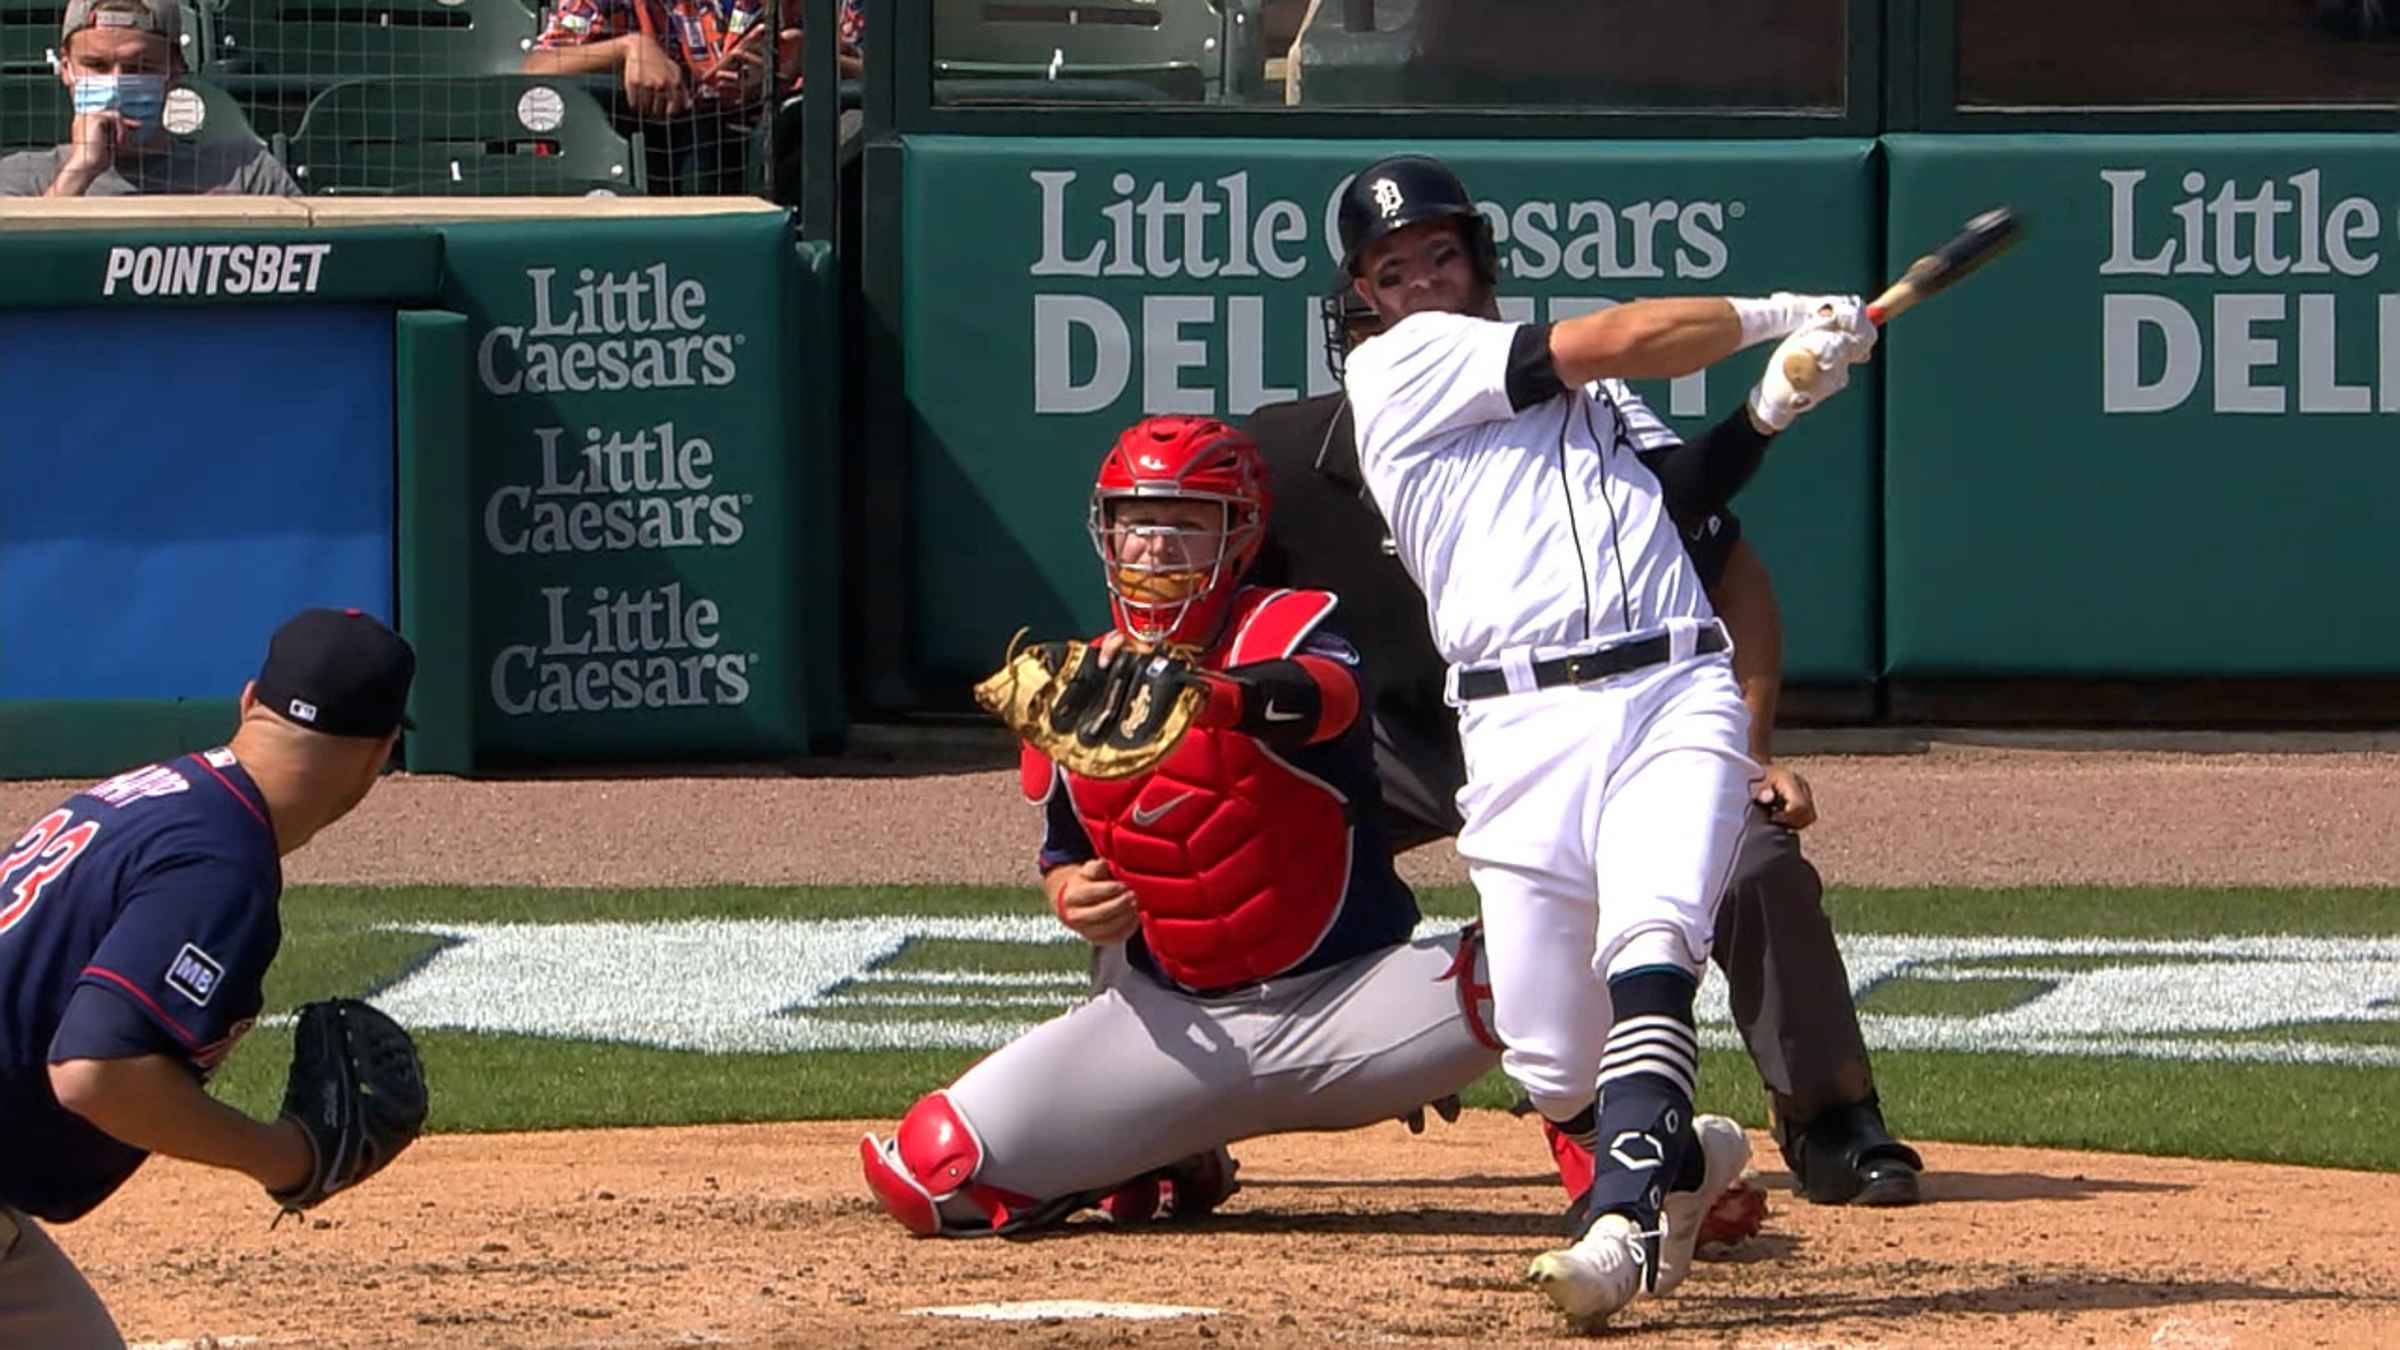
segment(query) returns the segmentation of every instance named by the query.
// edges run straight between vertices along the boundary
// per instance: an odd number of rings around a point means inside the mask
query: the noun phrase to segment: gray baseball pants
[[[1452,934],[1386,949],[1319,972],[1267,981],[1224,996],[1203,998],[1172,989],[1128,967],[1121,946],[1102,949],[1094,997],[981,1060],[947,1090],[952,1105],[969,1123],[985,1149],[977,1181],[1041,1201],[1110,1188],[1142,1174],[1246,1138],[1287,1132],[1343,1130],[1390,1120],[1463,1089],[1499,1062],[1500,1050],[1480,1037],[1462,1007],[1455,974],[1460,937]],[[1475,986],[1489,979],[1476,962]]]

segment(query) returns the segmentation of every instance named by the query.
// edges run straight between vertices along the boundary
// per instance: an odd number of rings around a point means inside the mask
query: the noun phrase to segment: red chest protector
[[[1151,772],[1124,779],[1098,780],[1058,771],[1046,757],[1027,746],[1021,761],[1024,788],[1036,801],[1046,797],[1057,774],[1095,851],[1139,899],[1145,943],[1163,971],[1187,989],[1211,990],[1255,982],[1288,970],[1314,951],[1340,912],[1350,876],[1353,839],[1344,798],[1332,785],[1299,769],[1254,738],[1236,731],[1195,727]],[[1291,656],[1337,603],[1330,592],[1246,588],[1234,598],[1227,630],[1232,636],[1201,658],[1205,668],[1220,669]]]

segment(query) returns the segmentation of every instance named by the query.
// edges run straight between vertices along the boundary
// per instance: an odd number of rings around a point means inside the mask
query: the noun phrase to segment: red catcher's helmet
[[[1270,502],[1265,463],[1252,439],[1222,421],[1198,416],[1157,416],[1144,419],[1126,430],[1102,459],[1087,522],[1111,595],[1111,609],[1117,628],[1146,648],[1166,645],[1205,647],[1215,638],[1237,585],[1262,546]],[[1120,526],[1113,517],[1122,502],[1165,499],[1209,502],[1223,508],[1222,526],[1213,535],[1163,526]],[[1146,558],[1129,560],[1126,545],[1147,537]]]

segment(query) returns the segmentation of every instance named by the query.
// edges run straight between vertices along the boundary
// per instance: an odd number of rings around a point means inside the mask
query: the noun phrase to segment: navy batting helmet
[[[1358,276],[1365,251],[1378,239],[1404,227],[1429,220],[1457,219],[1480,279],[1488,286],[1496,284],[1497,256],[1491,223],[1478,211],[1464,184],[1439,159],[1413,154],[1385,158],[1358,172],[1342,195],[1337,221],[1343,252],[1343,272]]]

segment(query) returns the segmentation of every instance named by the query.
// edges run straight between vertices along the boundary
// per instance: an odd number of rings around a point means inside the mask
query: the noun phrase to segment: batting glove
[[[1764,341],[1777,340],[1827,321],[1847,332],[1873,328],[1864,318],[1864,303],[1856,295],[1818,295],[1778,292],[1763,299],[1729,298],[1741,325],[1740,346],[1745,349]]]
[[[1748,402],[1751,414],[1760,425],[1773,432],[1785,431],[1801,414],[1811,410],[1846,387],[1849,367],[1870,357],[1875,341],[1875,327],[1860,320],[1864,332],[1853,333],[1839,326],[1839,318],[1826,318],[1786,338],[1770,355],[1761,381],[1751,392]],[[1794,386],[1787,373],[1787,359],[1801,353],[1817,372],[1805,390]]]

